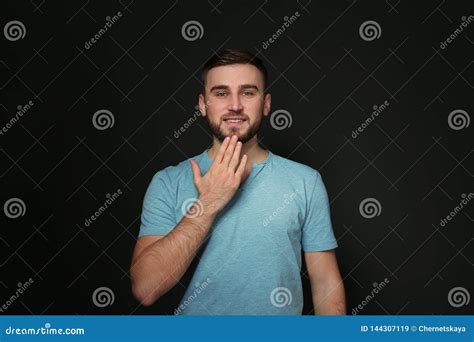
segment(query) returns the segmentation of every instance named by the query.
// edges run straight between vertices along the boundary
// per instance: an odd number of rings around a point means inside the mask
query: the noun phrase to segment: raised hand
[[[242,143],[239,141],[235,135],[231,138],[227,137],[221,145],[217,155],[206,175],[202,176],[199,166],[195,160],[190,161],[194,177],[194,183],[199,193],[199,199],[208,213],[215,214],[222,210],[228,202],[232,199],[239,187],[242,181],[247,161],[247,155],[244,155],[240,158]]]

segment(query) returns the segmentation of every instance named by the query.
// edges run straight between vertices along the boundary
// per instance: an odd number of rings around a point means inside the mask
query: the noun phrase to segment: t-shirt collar
[[[202,173],[205,173],[210,167],[213,161],[210,157],[208,153],[209,149],[206,149],[200,154],[199,163],[201,170]],[[256,169],[261,168],[271,161],[271,158],[273,158],[273,154],[269,149],[268,151],[268,155],[266,159],[260,162],[256,163],[253,164],[253,169]]]

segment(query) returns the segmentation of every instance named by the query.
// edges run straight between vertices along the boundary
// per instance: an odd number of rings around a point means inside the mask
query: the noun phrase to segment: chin
[[[229,136],[236,135],[239,139],[244,136],[248,133],[248,129],[236,128],[227,128],[222,131],[222,134],[223,132],[225,136]]]

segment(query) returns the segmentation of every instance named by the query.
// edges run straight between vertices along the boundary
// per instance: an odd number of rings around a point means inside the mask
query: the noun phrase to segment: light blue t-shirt
[[[303,306],[303,297],[300,271],[303,252],[312,252],[329,250],[337,247],[331,224],[327,194],[320,174],[312,168],[269,152],[266,161],[254,164],[251,173],[225,208],[219,213],[203,245],[204,249],[190,284],[175,314],[208,315],[301,315]],[[179,223],[184,214],[183,209],[199,195],[193,181],[193,175],[189,159],[174,166],[168,167],[156,173],[149,186],[144,199],[139,236],[150,235],[166,235]],[[207,150],[192,158],[197,161],[204,176],[212,163]]]

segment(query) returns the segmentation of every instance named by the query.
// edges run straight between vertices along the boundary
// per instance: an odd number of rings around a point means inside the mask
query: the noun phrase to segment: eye
[[[217,92],[214,94],[218,97],[223,97],[227,95],[225,92]]]
[[[253,96],[254,94],[254,92],[250,91],[247,91],[243,92],[243,95],[246,96]]]

